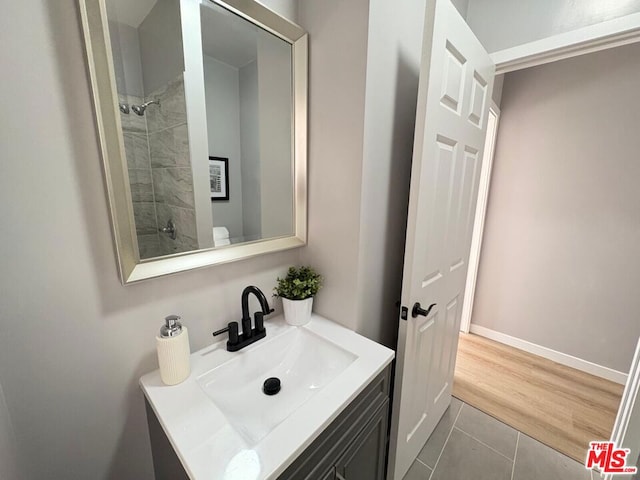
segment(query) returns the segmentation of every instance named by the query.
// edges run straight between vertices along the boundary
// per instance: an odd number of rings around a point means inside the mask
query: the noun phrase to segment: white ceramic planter
[[[313,300],[313,296],[304,300],[290,300],[282,297],[282,299],[285,321],[289,324],[295,326],[302,326],[310,322]]]

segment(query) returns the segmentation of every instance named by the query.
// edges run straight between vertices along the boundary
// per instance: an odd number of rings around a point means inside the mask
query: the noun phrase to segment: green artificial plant
[[[292,300],[303,300],[315,296],[322,285],[322,277],[312,267],[302,266],[298,268],[294,267],[290,267],[285,278],[277,278],[277,285],[274,289],[274,296]]]

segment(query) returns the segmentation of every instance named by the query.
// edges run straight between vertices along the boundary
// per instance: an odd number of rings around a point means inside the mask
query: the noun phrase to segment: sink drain
[[[265,395],[271,396],[277,394],[281,389],[281,382],[279,378],[274,377],[270,377],[264,381],[263,387],[263,391]]]

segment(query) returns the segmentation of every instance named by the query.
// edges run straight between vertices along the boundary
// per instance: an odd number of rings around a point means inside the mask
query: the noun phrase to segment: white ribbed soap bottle
[[[171,315],[165,318],[165,324],[160,331],[160,336],[156,337],[158,361],[162,381],[167,385],[175,385],[185,380],[190,374],[190,348],[187,328],[182,325],[179,321],[180,317],[176,315]]]

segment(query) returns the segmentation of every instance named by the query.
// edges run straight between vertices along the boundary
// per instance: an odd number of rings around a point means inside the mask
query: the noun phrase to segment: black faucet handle
[[[261,332],[265,331],[264,322],[264,316],[268,315],[274,312],[275,310],[267,305],[266,311],[261,312],[259,311],[254,313],[254,323],[256,332]]]
[[[255,312],[254,317],[254,321],[255,329],[257,333],[263,332],[265,330],[264,323],[264,315],[263,313],[258,311],[259,312]]]
[[[213,336],[217,336],[226,332],[229,332],[228,339],[228,345],[235,345],[239,343],[238,322],[230,322],[226,328],[213,332]]]

